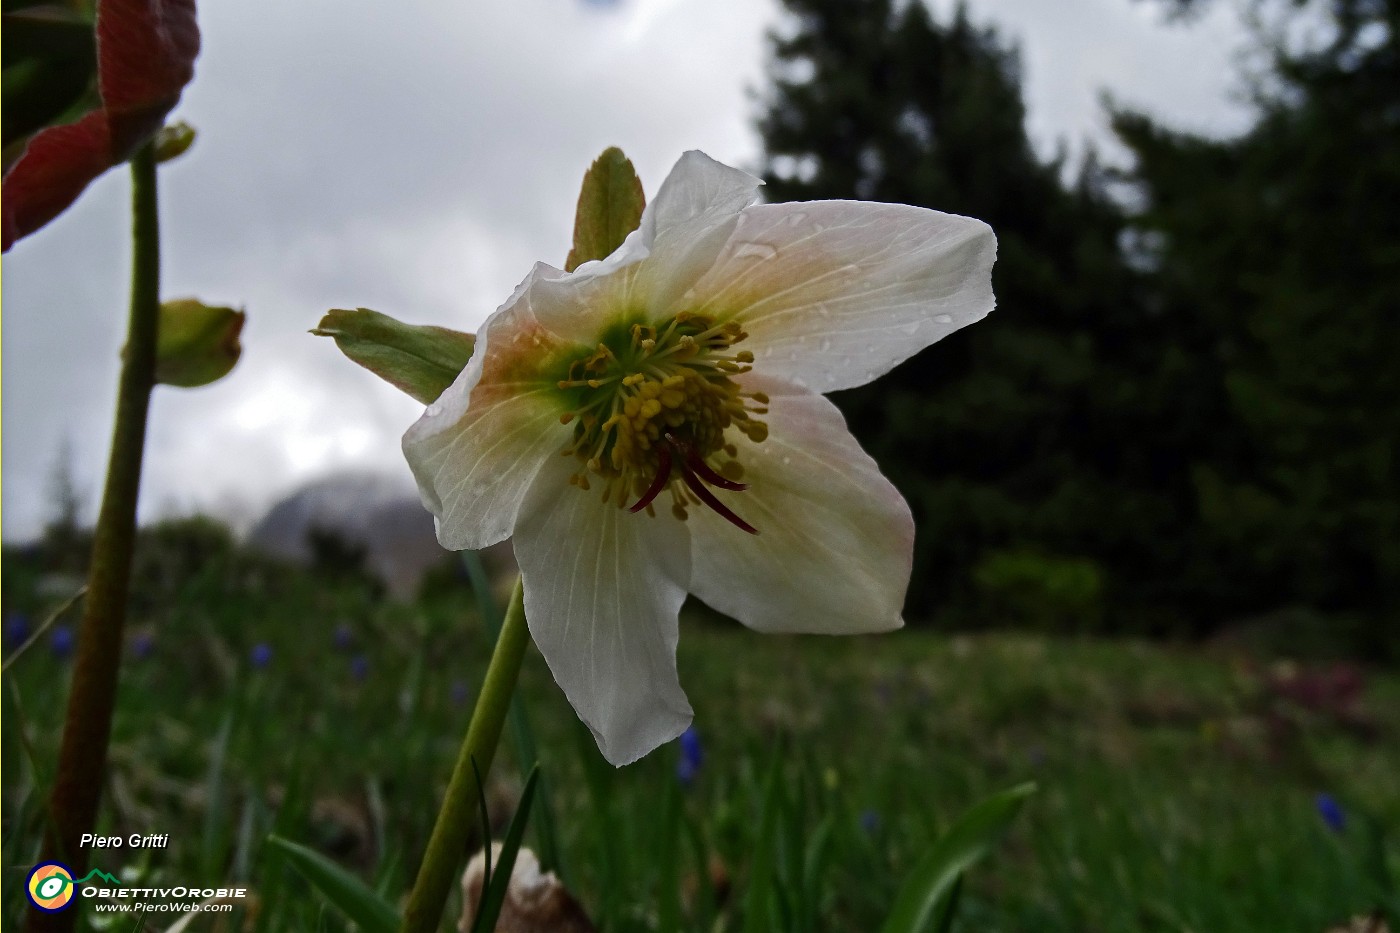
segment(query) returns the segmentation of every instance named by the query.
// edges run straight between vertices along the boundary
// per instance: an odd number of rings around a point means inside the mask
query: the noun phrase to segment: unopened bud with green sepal
[[[155,376],[157,383],[181,387],[198,387],[214,382],[228,373],[237,362],[241,353],[240,335],[245,319],[244,312],[228,307],[208,306],[195,299],[178,299],[161,303]]]
[[[184,154],[193,144],[196,138],[196,130],[183,120],[160,128],[154,139],[156,161],[163,164]]]
[[[337,345],[346,356],[424,404],[431,404],[452,384],[470,360],[475,344],[474,335],[439,327],[406,324],[378,312],[362,308],[353,310],[331,310],[310,333],[334,338]]]

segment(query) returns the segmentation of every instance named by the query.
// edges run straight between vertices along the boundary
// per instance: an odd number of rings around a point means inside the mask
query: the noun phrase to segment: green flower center
[[[631,510],[654,514],[653,500],[664,490],[670,493],[673,515],[684,521],[689,505],[703,503],[746,531],[755,531],[715,498],[707,485],[737,491],[745,488],[735,446],[724,439],[731,427],[758,443],[767,438],[767,425],[753,416],[767,413],[768,396],[761,392],[744,392],[732,377],[752,370],[752,352],[732,349],[748,336],[736,322],[716,324],[709,318],[684,312],[659,325],[633,324],[604,339],[592,353],[573,360],[558,388],[574,393],[574,408],[561,417],[562,424],[574,423],[573,438],[563,453],[576,457],[582,465],[569,481],[586,492],[600,481],[605,499],[625,507],[630,497],[638,497]]]

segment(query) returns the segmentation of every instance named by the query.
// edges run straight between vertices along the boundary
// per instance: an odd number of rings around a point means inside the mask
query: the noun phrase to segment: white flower
[[[759,632],[865,633],[897,629],[910,572],[914,527],[907,504],[851,436],[839,411],[820,394],[869,382],[919,350],[991,311],[995,237],[981,221],[903,205],[840,201],[754,205],[760,181],[695,151],[682,156],[633,232],[613,255],[566,273],[541,263],[483,325],[469,366],[404,436],[404,449],[444,547],[476,550],[513,535],[530,632],[558,682],[612,764],[629,763],[682,733],[694,715],[676,676],[677,613],[688,592]]]

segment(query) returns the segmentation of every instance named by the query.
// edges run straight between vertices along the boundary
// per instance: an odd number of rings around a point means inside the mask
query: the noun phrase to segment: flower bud
[[[160,128],[154,139],[155,157],[157,163],[164,163],[183,155],[192,145],[197,135],[195,129],[183,120]]]
[[[241,353],[239,338],[245,319],[244,313],[231,308],[208,306],[194,299],[181,299],[161,303],[156,368],[156,381],[163,384],[184,387],[198,387],[214,382],[228,373],[236,363]]]

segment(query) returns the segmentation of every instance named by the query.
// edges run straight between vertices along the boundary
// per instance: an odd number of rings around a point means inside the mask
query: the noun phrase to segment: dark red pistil
[[[724,477],[709,466],[691,444],[668,433],[665,437],[665,443],[658,448],[658,469],[655,478],[630,511],[634,513],[642,511],[655,499],[670,481],[673,469],[677,466],[673,451],[682,455],[678,466],[684,483],[700,501],[735,526],[751,534],[759,534],[758,530],[742,519],[715,497],[705,483],[731,491],[747,490],[747,485]]]

